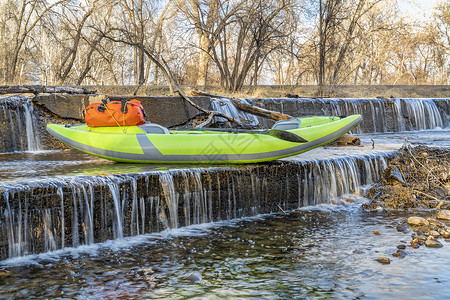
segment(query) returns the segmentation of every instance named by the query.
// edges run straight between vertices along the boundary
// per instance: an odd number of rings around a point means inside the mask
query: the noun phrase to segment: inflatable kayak
[[[66,126],[55,124],[47,124],[47,131],[53,136],[69,146],[84,152],[103,158],[120,162],[141,163],[253,163],[273,160],[299,154],[333,141],[356,126],[361,122],[361,115],[353,115],[346,117],[306,117],[277,122],[270,130],[260,130],[206,129],[170,130],[157,124],[147,123],[137,126],[89,127],[85,125]]]

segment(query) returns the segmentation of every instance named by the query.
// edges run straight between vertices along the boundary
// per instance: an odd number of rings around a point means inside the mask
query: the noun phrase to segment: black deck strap
[[[121,103],[121,112],[125,114],[129,111],[128,110],[127,104],[129,104],[127,99],[126,99],[122,97],[109,97],[107,98],[111,101],[120,101]]]
[[[101,112],[105,112],[106,109],[107,99],[102,99],[101,102],[102,102],[97,108],[98,111]]]
[[[128,112],[128,108],[127,106],[128,100],[127,100],[123,98],[121,100],[121,111],[124,115],[125,114]]]

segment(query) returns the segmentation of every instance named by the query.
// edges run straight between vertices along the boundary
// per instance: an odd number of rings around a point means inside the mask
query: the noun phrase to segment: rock
[[[385,257],[379,257],[381,258],[377,258],[376,261],[382,264],[390,264],[391,260],[389,258]]]
[[[419,236],[423,234],[423,230],[422,232],[419,228],[414,228],[413,231],[417,234],[415,235]]]
[[[428,226],[429,230],[436,231],[440,228],[438,225],[434,224],[431,224]]]
[[[385,174],[386,176],[387,174],[387,179],[391,181],[397,181],[401,183],[406,184],[403,178],[402,174],[399,169],[395,166],[392,166],[388,168]]]
[[[201,281],[202,279],[202,277],[200,273],[198,272],[194,272],[192,273],[185,278],[190,281],[192,283],[196,283]]]
[[[438,229],[439,234],[444,238],[446,238],[450,237],[450,235],[446,230],[442,229]]]
[[[440,248],[444,246],[437,240],[434,237],[430,236],[429,236],[425,242],[425,246],[432,248]]]
[[[424,236],[419,236],[418,238],[417,236],[418,243],[421,245],[423,245],[427,239],[428,238],[422,237]]]
[[[397,231],[400,232],[406,232],[408,231],[408,227],[403,224],[398,224],[396,228]]]
[[[446,220],[450,220],[450,210],[443,210],[439,211],[439,212],[436,217],[438,219]]]
[[[401,244],[396,247],[399,249],[406,249],[406,245],[402,244]]]
[[[423,232],[426,232],[432,230],[428,225],[423,225],[419,227],[419,230]]]
[[[377,230],[374,230],[373,233],[374,235],[378,235],[381,233]]]
[[[351,146],[349,145],[357,146],[361,144],[360,138],[354,136],[349,134],[345,134],[335,141],[331,143],[330,144],[330,145],[335,146],[335,145],[340,146]]]
[[[409,245],[407,246],[414,248],[419,248],[419,245],[420,243],[418,238],[413,238]]]
[[[434,230],[431,230],[427,232],[426,231],[425,236],[431,236],[435,238],[436,238],[440,236],[440,233],[439,232]]]
[[[434,218],[426,218],[427,221],[431,224],[435,225],[439,227],[443,227],[446,225],[444,224],[440,221]]]
[[[429,225],[429,222],[425,219],[426,218],[413,216],[408,218],[408,224],[413,225],[419,226],[422,225]]]
[[[398,250],[396,250],[398,251],[392,254],[394,257],[398,257],[403,258],[408,254],[406,252],[400,249]]]

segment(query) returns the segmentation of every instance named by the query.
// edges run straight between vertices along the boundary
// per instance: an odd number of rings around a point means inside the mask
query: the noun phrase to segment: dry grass
[[[376,86],[377,85],[368,86],[342,85],[344,86],[327,87],[326,92],[328,97],[346,98],[370,98],[381,97],[388,98],[392,97],[401,98],[450,98],[450,85],[444,85],[435,86],[431,85],[392,85]],[[317,97],[317,86],[270,86],[244,87],[240,92],[234,93],[227,92],[220,88],[212,86],[204,87],[199,87],[183,86],[182,89],[187,92],[193,88],[205,91],[214,94],[244,98],[273,98],[286,97],[290,95],[301,97]],[[136,86],[89,86],[88,88],[92,90],[97,90],[99,94],[116,95],[131,95],[136,91]],[[138,90],[138,95],[145,96],[169,96],[176,94],[171,94],[167,86],[143,86]]]

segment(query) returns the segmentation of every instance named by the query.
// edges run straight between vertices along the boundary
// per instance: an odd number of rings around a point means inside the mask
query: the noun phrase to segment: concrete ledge
[[[128,99],[137,99],[141,101],[147,115],[147,120],[168,127],[178,125],[186,122],[202,113],[187,103],[177,96],[162,97],[152,96],[122,96]],[[82,121],[83,117],[82,112],[85,107],[94,102],[100,102],[103,97],[101,96],[71,95],[66,96],[60,95],[40,95],[32,101],[47,108],[50,112],[63,119],[74,119]],[[191,97],[194,102],[207,109],[211,109],[210,101],[208,97]]]

